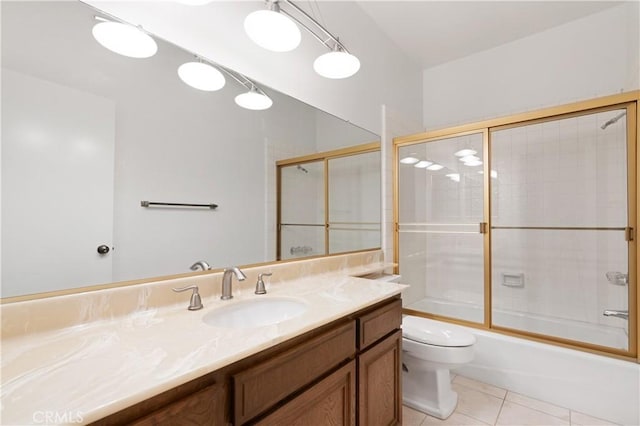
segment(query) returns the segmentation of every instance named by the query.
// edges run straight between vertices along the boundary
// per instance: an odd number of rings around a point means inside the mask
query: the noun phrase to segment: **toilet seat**
[[[465,347],[475,345],[476,339],[474,335],[454,325],[425,318],[405,315],[403,318],[402,327],[402,332],[403,338],[419,343],[435,346],[448,347]]]

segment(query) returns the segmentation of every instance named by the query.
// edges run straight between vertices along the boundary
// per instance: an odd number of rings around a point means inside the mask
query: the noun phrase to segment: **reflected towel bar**
[[[212,209],[216,209],[219,205],[213,203],[209,204],[202,204],[180,203],[173,203],[159,202],[141,201],[141,207],[162,206],[183,207],[200,207]]]

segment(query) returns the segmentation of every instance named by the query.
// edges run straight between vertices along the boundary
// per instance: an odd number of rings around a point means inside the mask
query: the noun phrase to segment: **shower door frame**
[[[640,262],[640,254],[637,249],[637,225],[640,221],[639,198],[637,192],[640,187],[640,177],[637,172],[637,166],[640,162],[637,141],[640,130],[640,112],[638,106],[640,102],[640,91],[633,91],[534,111],[406,136],[393,138],[393,201],[394,235],[393,234],[395,272],[399,274],[399,165],[399,151],[401,147],[432,142],[472,134],[483,134],[484,201],[483,212],[484,220],[480,230],[484,235],[483,243],[484,269],[484,322],[480,323],[404,308],[405,313],[432,318],[541,342],[608,356],[640,363],[638,344],[640,340],[640,320],[637,309],[640,305],[640,294],[637,289],[637,266]],[[627,109],[627,211],[628,263],[628,350],[616,349],[584,342],[493,325],[492,320],[492,280],[491,243],[492,233],[491,210],[491,132],[494,131],[592,114],[617,109]]]
[[[282,221],[282,168],[316,162],[323,162],[324,208],[324,223],[310,226],[320,226],[324,227],[324,253],[312,256],[303,256],[303,258],[325,257],[334,254],[339,254],[352,253],[380,249],[380,246],[346,252],[334,253],[330,253],[329,238],[330,233],[329,210],[329,161],[334,159],[375,152],[381,153],[381,146],[380,142],[373,142],[350,147],[281,160],[276,161],[276,261],[289,260],[295,260],[295,258],[282,259],[282,239],[281,232],[283,224]]]

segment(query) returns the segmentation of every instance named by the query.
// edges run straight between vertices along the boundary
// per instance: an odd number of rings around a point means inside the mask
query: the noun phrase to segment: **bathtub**
[[[640,364],[504,335],[488,331],[464,327],[477,338],[474,361],[460,369],[456,373],[518,393],[590,415],[627,425],[640,425]],[[444,308],[440,301],[424,300],[406,307],[417,310],[421,307]],[[626,336],[623,329],[608,336],[614,343],[623,337],[626,344]],[[497,313],[501,324],[506,320],[522,320],[517,316],[509,319],[510,312]],[[463,303],[455,309],[469,309]],[[453,307],[447,305],[447,311],[451,316]],[[475,314],[467,312],[462,317],[467,318]],[[552,327],[552,322],[539,326]],[[433,309],[429,312],[437,313],[438,309]]]
[[[626,329],[621,327],[615,327],[603,324],[596,324],[528,313],[504,310],[494,309],[492,313],[492,320],[494,325],[519,330],[524,330],[538,334],[569,338],[576,341],[585,342],[597,345],[626,350],[628,343],[628,337]],[[405,307],[414,310],[463,319],[483,323],[483,307],[471,304],[433,298],[426,298]],[[627,323],[621,321],[621,325]]]

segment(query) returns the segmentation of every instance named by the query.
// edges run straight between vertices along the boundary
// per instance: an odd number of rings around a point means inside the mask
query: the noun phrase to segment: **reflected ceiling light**
[[[101,22],[94,25],[92,32],[95,39],[104,47],[114,52],[128,57],[137,58],[147,58],[153,56],[157,51],[157,45],[154,39],[140,29],[131,25],[105,20],[96,16]]]
[[[478,152],[472,149],[463,149],[458,151],[453,155],[460,157],[471,156],[476,154]]]
[[[498,174],[496,170],[491,170],[490,175],[494,179],[498,177]],[[479,174],[483,174],[485,173],[481,170],[482,171],[478,171]]]
[[[289,18],[280,12],[280,7],[278,1],[267,1],[268,10],[261,10],[252,12],[245,18],[244,23],[245,32],[254,43],[268,50],[276,52],[285,52],[293,50],[300,44],[301,38],[301,34],[297,25]]]
[[[273,102],[268,96],[260,91],[256,87],[252,87],[248,92],[243,93],[236,96],[235,99],[236,104],[246,109],[255,110],[266,110],[272,106]]]
[[[460,174],[458,173],[449,173],[451,174],[447,174],[446,177],[450,178],[452,181],[456,182],[460,182]]]
[[[424,160],[417,162],[414,166],[414,167],[419,168],[426,168],[433,164],[432,162]]]
[[[481,159],[480,158],[473,155],[469,155],[459,158],[460,161],[465,162],[477,161]]]
[[[436,163],[437,164],[433,164],[427,167],[427,170],[433,171],[437,171],[442,169],[445,167],[441,165]]]
[[[188,85],[194,88],[205,91],[214,91],[219,90],[224,87],[226,80],[220,71],[214,67],[208,64],[200,62],[189,62],[181,65],[178,69],[178,74],[181,80]]]
[[[469,161],[464,163],[465,166],[469,166],[473,167],[475,166],[479,166],[483,164],[483,162],[479,160],[474,160],[476,161]]]
[[[405,157],[400,160],[399,159],[400,163],[409,165],[417,163],[420,160],[412,155],[416,155],[414,154],[410,154],[409,156]]]
[[[318,57],[314,62],[314,70],[320,75],[327,78],[336,79],[340,79],[347,78],[355,74],[360,68],[360,62],[357,57],[344,51],[336,45],[337,46],[333,50]]]

